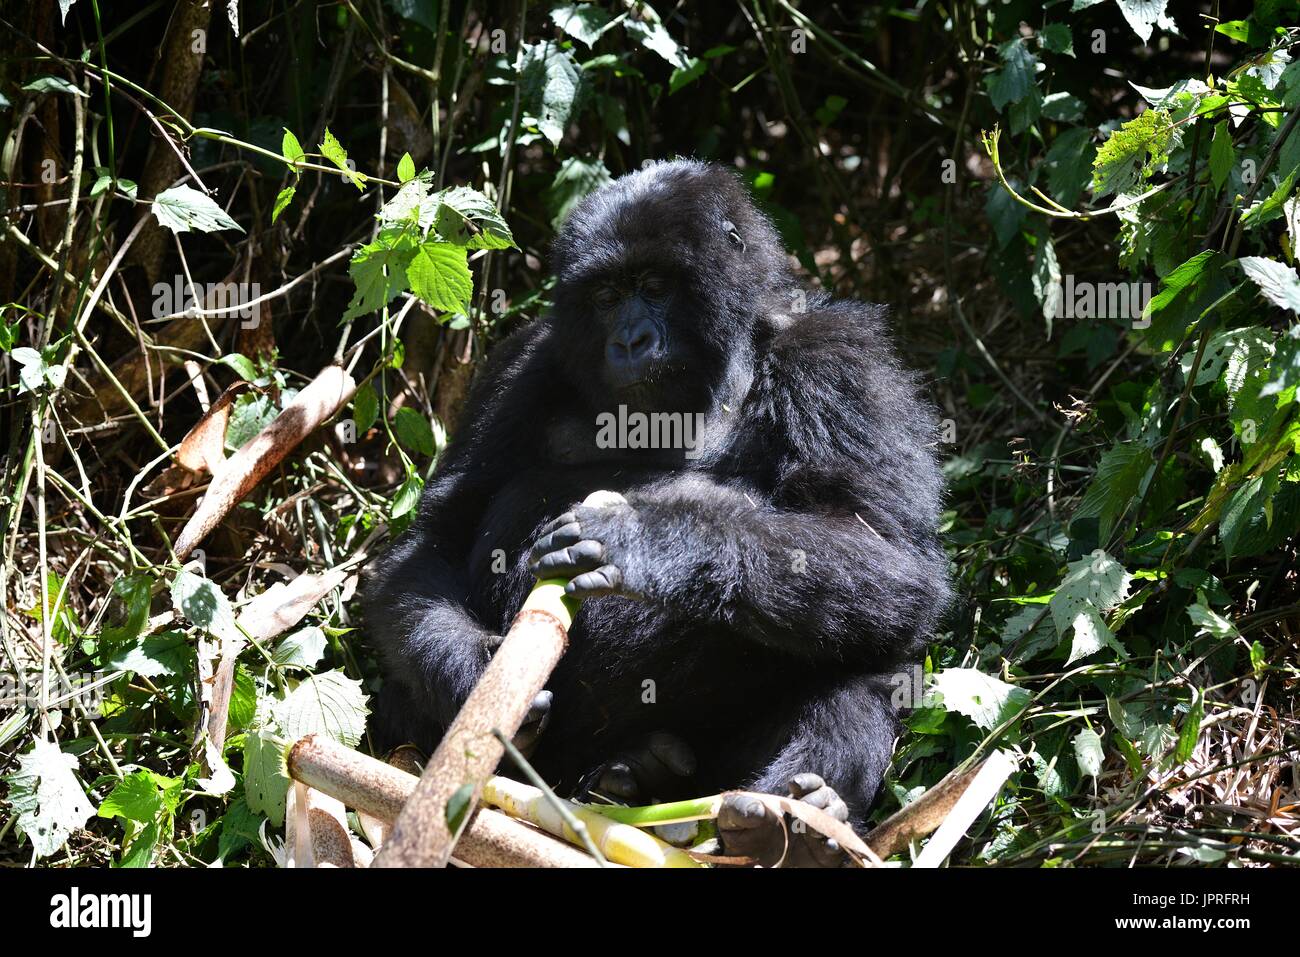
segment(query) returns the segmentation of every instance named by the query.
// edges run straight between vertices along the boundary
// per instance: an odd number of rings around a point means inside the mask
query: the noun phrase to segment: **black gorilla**
[[[586,598],[571,630],[569,649],[534,710],[546,713],[533,762],[565,792],[592,786],[628,800],[666,799],[743,786],[805,797],[860,825],[887,766],[897,726],[890,677],[916,660],[949,599],[948,567],[935,531],[942,495],[934,412],[889,343],[884,309],[800,289],[774,230],[731,173],[699,162],[675,160],[624,176],[579,204],[554,242],[557,283],[552,313],[505,339],[490,355],[408,532],[370,568],[365,619],[387,666],[374,728],[381,742],[434,745],[479,676],[538,573],[572,578],[568,589]],[[729,807],[723,830],[743,836],[764,812],[752,807]],[[620,492],[627,503],[610,507],[575,506],[596,489]]]

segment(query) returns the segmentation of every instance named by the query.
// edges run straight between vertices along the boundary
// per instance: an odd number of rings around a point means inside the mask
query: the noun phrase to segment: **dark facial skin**
[[[604,381],[614,393],[632,390],[650,380],[672,362],[672,342],[669,337],[666,318],[672,306],[671,282],[659,273],[648,271],[629,279],[596,283],[592,298],[597,320],[606,331]]]

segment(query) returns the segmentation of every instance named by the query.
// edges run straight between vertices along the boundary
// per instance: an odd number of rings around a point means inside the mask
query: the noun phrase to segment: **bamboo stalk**
[[[505,750],[493,733],[496,728],[508,739],[517,732],[534,700],[565,650],[572,612],[564,596],[564,581],[546,581],[535,586],[483,674],[427,764],[416,790],[393,826],[394,830],[376,858],[375,866],[440,867],[448,864],[457,837],[449,826],[449,804],[468,785],[469,795],[463,795],[466,820],[476,806],[483,783],[493,774]]]
[[[417,787],[419,777],[318,735],[309,735],[297,741],[288,754],[288,772],[294,780],[341,801],[345,805],[391,826]],[[585,853],[500,812],[484,808],[479,810],[454,848],[456,860],[476,867],[598,867],[598,862]]]

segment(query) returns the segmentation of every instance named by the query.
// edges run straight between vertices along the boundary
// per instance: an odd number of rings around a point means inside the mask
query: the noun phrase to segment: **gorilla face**
[[[744,362],[752,355],[754,331],[765,292],[790,278],[771,224],[754,206],[742,184],[726,171],[689,161],[656,164],[623,177],[586,198],[574,210],[556,240],[554,254],[558,278],[552,322],[564,327],[560,337],[571,350],[562,360],[572,385],[602,410],[622,403],[639,410],[687,411],[701,408],[735,364]]]

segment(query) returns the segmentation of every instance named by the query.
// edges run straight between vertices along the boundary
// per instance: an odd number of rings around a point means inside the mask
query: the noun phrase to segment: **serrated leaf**
[[[89,94],[86,93],[65,78],[53,76],[43,76],[33,80],[22,87],[26,91],[41,93],[53,92],[62,93],[89,98]]]
[[[1116,0],[1125,18],[1136,34],[1140,37],[1144,44],[1150,40],[1154,26],[1159,25],[1163,29],[1171,31],[1175,29],[1174,22],[1166,15],[1167,0]]]
[[[1075,513],[1074,518],[1097,517],[1099,521],[1099,538],[1103,543],[1108,539],[1116,521],[1131,504],[1148,472],[1155,466],[1151,450],[1139,442],[1117,444],[1104,452],[1099,462],[1096,473]]]
[[[108,657],[105,662],[108,668],[132,672],[150,678],[185,673],[193,656],[187,637],[181,632],[169,631],[136,639],[133,643]]]
[[[545,42],[537,44],[524,44],[519,68],[521,105],[522,112],[553,146],[558,146],[584,92],[583,72],[570,52],[562,49],[556,43]]]
[[[1092,188],[1097,197],[1130,192],[1144,183],[1156,170],[1167,162],[1170,150],[1178,143],[1178,133],[1165,110],[1153,107],[1120,126],[1100,147],[1093,163],[1093,179]]]
[[[299,667],[312,669],[322,657],[327,646],[327,640],[323,631],[318,626],[308,626],[286,637],[277,645],[272,654],[273,659],[281,665]]]
[[[319,148],[322,155],[336,165],[349,181],[360,191],[364,191],[365,187],[366,177],[357,171],[350,165],[347,152],[331,131],[327,128]]]
[[[1239,632],[1231,622],[1205,605],[1195,602],[1186,609],[1187,615],[1197,627],[1197,635],[1204,634],[1221,639],[1235,637],[1239,637]]]
[[[183,568],[172,581],[171,588],[173,608],[197,626],[219,638],[238,637],[233,611],[227,598],[217,585],[205,577]]]
[[[550,19],[562,31],[590,48],[610,26],[613,16],[610,12],[593,3],[574,3],[557,5],[550,10]]]
[[[1101,737],[1092,728],[1084,728],[1074,737],[1073,742],[1076,759],[1081,774],[1097,778],[1101,773],[1105,758],[1105,753]]]
[[[437,194],[440,201],[436,224],[441,239],[472,249],[497,249],[514,248],[515,244],[511,230],[493,202],[477,190],[459,185]]]
[[[84,826],[95,810],[74,773],[78,766],[77,757],[62,751],[57,744],[36,738],[31,750],[20,756],[18,770],[5,778],[9,786],[7,802],[17,814],[17,828],[30,840],[38,857],[48,857],[62,848],[71,834]]]
[[[958,712],[970,718],[982,729],[991,730],[1011,719],[1027,706],[1032,696],[1028,690],[1008,684],[974,669],[966,668],[949,668],[934,673],[931,677],[930,690],[943,696],[941,705],[945,710]],[[935,706],[927,702],[927,707]]]
[[[473,290],[472,277],[468,267],[465,247],[434,240],[420,244],[407,267],[407,277],[412,293],[435,310],[448,313],[468,312]]]
[[[1063,636],[1072,628],[1074,632],[1073,643],[1067,664],[1096,652],[1103,647],[1110,647],[1123,658],[1128,654],[1114,637],[1102,616],[1127,597],[1132,576],[1117,562],[1103,551],[1097,550],[1092,555],[1068,565],[1066,574],[1049,603],[1050,614],[1059,634]]]
[[[423,482],[418,475],[409,475],[394,495],[391,506],[390,517],[396,519],[416,509],[423,489]]]
[[[614,180],[600,159],[589,160],[575,156],[565,159],[543,196],[551,213],[552,226],[559,228],[567,218],[573,207],[585,197]]]
[[[1300,278],[1295,269],[1277,261],[1257,256],[1240,257],[1236,262],[1267,298],[1276,305],[1300,315]]]
[[[374,243],[361,247],[350,261],[349,272],[356,286],[356,290],[342,318],[343,322],[380,309],[402,292],[409,288],[407,269],[416,249],[415,241],[409,236],[397,231],[382,231]]]
[[[289,186],[280,190],[274,203],[271,221],[273,225],[282,213],[291,203],[294,197],[296,190],[295,186]]]
[[[142,770],[126,775],[105,798],[98,809],[98,816],[104,818],[119,818],[144,824],[154,822],[163,810],[162,796],[153,772]]]
[[[111,597],[109,615],[116,624],[105,623],[102,629],[103,640],[111,647],[118,647],[135,639],[142,631],[148,619],[152,595],[152,578],[143,574],[121,576],[115,580],[110,592]]]
[[[648,4],[640,4],[643,20],[628,19],[623,22],[625,32],[647,49],[657,54],[668,63],[677,69],[688,69],[691,65],[691,61],[684,50],[670,34]]]
[[[290,785],[285,758],[286,743],[273,729],[258,728],[245,732],[243,778],[245,799],[250,810],[265,816],[273,826],[278,827],[284,824],[286,796]]]
[[[176,233],[188,232],[192,229],[202,232],[212,232],[226,229],[243,230],[221,207],[205,194],[187,185],[183,184],[163,191],[154,198],[151,207],[153,214],[160,224]]]
[[[1019,102],[1035,91],[1034,77],[1038,62],[1036,57],[1030,52],[1024,38],[1017,37],[1002,44],[998,49],[999,57],[1004,64],[1002,69],[986,77],[984,81],[994,108],[1001,112],[1007,104]]]
[[[362,690],[360,681],[348,678],[342,671],[336,670],[306,677],[283,701],[274,706],[275,724],[286,740],[293,743],[308,734],[323,734],[342,744],[352,747],[358,743],[365,729],[365,719],[368,714],[367,697]]]
[[[435,454],[434,436],[428,420],[420,413],[412,408],[405,406],[398,410],[393,419],[394,432],[400,442],[410,451],[431,457]]]

